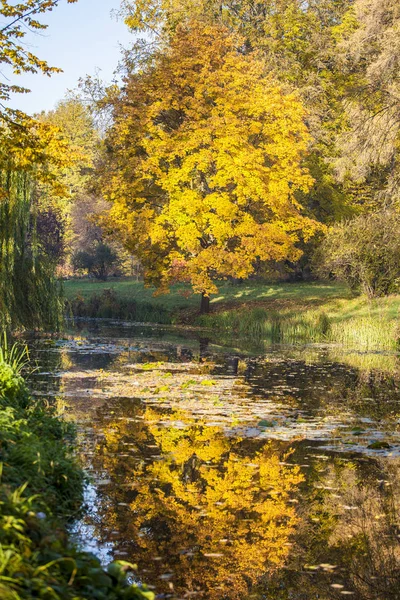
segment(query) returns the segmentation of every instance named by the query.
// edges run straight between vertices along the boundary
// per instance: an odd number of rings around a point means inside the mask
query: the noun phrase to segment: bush
[[[370,298],[382,296],[398,292],[400,279],[400,214],[392,209],[359,216],[335,226],[330,230],[314,257],[314,264],[318,274],[325,276],[332,276],[344,281],[353,289],[361,288],[364,293]]]
[[[86,299],[80,296],[75,297],[69,304],[69,309],[73,316],[83,318],[107,318],[127,320],[140,323],[147,322],[162,324],[170,324],[172,321],[172,316],[170,312],[162,307],[153,305],[154,304],[121,298],[111,289],[104,289],[101,294],[94,294]]]
[[[30,398],[20,370],[25,354],[15,352],[15,347],[10,350],[0,348],[0,598],[7,600],[29,600],[33,598],[51,600],[153,600],[154,594],[143,588],[130,584],[125,572],[134,566],[117,560],[104,570],[96,557],[83,551],[70,542],[66,527],[66,522],[80,510],[84,480],[83,473],[73,456],[74,427],[59,418],[43,399],[34,400]],[[14,357],[12,364],[6,362],[5,357]]]
[[[7,397],[9,401],[14,401],[18,398],[26,397],[27,393],[25,383],[21,375],[15,373],[10,365],[0,362],[0,407],[1,405],[1,399]]]
[[[117,268],[119,261],[116,253],[109,245],[102,243],[98,243],[94,248],[88,251],[79,251],[74,254],[72,258],[72,265],[75,270],[82,270],[93,275],[98,279],[107,280],[108,276]]]

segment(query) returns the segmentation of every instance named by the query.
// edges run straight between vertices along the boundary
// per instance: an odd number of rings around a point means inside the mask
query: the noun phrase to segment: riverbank
[[[74,427],[59,418],[45,400],[31,398],[20,372],[25,360],[24,354],[4,350],[0,352],[0,457],[1,469],[0,492],[0,597],[5,600],[18,600],[36,598],[59,600],[97,599],[124,600],[152,600],[154,593],[129,585],[125,572],[129,565],[121,562],[112,563],[107,570],[103,569],[98,559],[91,554],[81,551],[68,535],[67,524],[80,513],[85,475],[74,457]]]
[[[255,341],[265,340],[276,343],[334,343],[361,350],[396,350],[398,346],[398,320],[400,308],[400,296],[392,296],[371,301],[362,296],[356,296],[343,284],[314,282],[294,284],[288,283],[269,284],[248,282],[240,284],[221,283],[218,294],[211,298],[211,311],[209,315],[199,315],[199,299],[183,286],[173,286],[169,295],[154,296],[154,289],[144,287],[143,283],[127,278],[102,282],[85,279],[65,281],[65,293],[70,305],[70,310],[75,316],[88,317],[118,318],[140,322],[151,322],[164,324],[183,323],[205,327],[217,331],[248,337]]]

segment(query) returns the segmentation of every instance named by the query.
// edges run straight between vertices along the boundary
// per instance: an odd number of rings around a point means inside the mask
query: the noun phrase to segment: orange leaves
[[[304,110],[294,94],[285,94],[279,85],[264,73],[264,67],[255,54],[246,55],[237,51],[240,42],[223,27],[194,22],[178,27],[168,46],[159,53],[142,73],[129,75],[124,91],[115,102],[115,123],[107,141],[110,150],[108,166],[116,177],[111,190],[108,180],[104,181],[105,194],[114,203],[110,216],[114,226],[118,222],[122,238],[126,237],[123,221],[118,215],[127,211],[139,228],[129,246],[140,258],[153,283],[165,285],[178,278],[191,281],[194,291],[210,293],[217,291],[213,280],[229,276],[247,277],[252,273],[256,261],[281,260],[300,254],[294,247],[303,227],[308,231],[316,228],[316,223],[303,217],[295,195],[297,191],[307,192],[313,181],[301,163],[310,140],[304,121]],[[143,211],[143,203],[152,209],[147,222],[136,219]],[[154,269],[155,253],[163,269]],[[141,228],[146,232],[146,244],[142,240]]]

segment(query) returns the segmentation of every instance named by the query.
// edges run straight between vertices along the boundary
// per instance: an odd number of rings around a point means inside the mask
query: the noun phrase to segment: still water
[[[117,558],[138,564],[137,578],[152,585],[159,598],[313,600],[343,598],[389,600],[400,599],[400,358],[394,355],[365,355],[320,347],[247,347],[228,339],[225,344],[189,331],[93,322],[83,324],[67,335],[31,341],[31,349],[39,367],[30,380],[33,393],[48,396],[66,418],[77,423],[79,432],[79,455],[90,478],[86,492],[86,515],[75,523],[74,531],[84,547],[97,553],[105,563]]]

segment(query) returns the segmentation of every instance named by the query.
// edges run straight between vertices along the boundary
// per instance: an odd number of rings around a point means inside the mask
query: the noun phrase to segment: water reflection
[[[219,427],[208,427],[192,420],[182,413],[171,414],[159,424],[160,415],[148,408],[137,426],[120,427],[117,420],[110,424],[111,433],[105,433],[107,452],[104,465],[108,472],[118,473],[119,494],[117,506],[127,506],[125,511],[116,510],[110,518],[118,529],[125,531],[125,538],[135,541],[130,549],[140,567],[140,572],[147,575],[148,580],[156,582],[159,591],[185,593],[200,592],[210,598],[228,597],[239,598],[247,591],[249,582],[256,580],[266,571],[282,566],[289,551],[289,537],[294,530],[297,520],[292,500],[302,478],[299,467],[284,464],[287,458],[283,449],[267,444],[259,448],[240,439],[228,440]],[[121,461],[121,456],[128,447],[134,458]],[[125,485],[133,481],[135,485],[127,497]]]
[[[36,374],[35,391],[50,395],[68,417],[79,422],[82,460],[92,476],[87,517],[78,527],[104,555],[137,562],[140,577],[154,585],[160,597],[238,598],[289,600],[332,599],[349,595],[356,599],[397,600],[400,596],[400,450],[399,421],[400,375],[393,367],[386,374],[370,367],[361,369],[327,349],[270,349],[266,354],[249,356],[239,349],[225,351],[208,340],[156,330],[135,332],[109,325],[106,331],[97,328],[35,347],[42,371]]]

